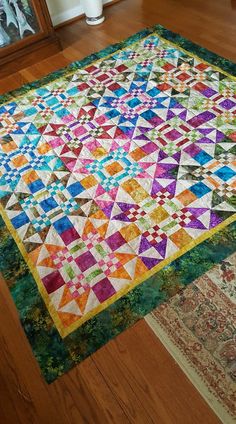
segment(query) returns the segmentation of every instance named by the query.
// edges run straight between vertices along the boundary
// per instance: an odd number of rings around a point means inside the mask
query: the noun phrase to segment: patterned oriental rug
[[[170,353],[224,424],[232,424],[236,422],[236,253],[234,253],[196,280],[184,290],[172,297],[170,301],[160,306],[145,318],[148,323]]]
[[[1,272],[9,287],[20,316],[21,321],[46,380],[50,382],[92,353],[108,341],[234,252],[236,244],[235,203],[235,190],[236,90],[236,65],[206,50],[159,26],[155,26],[53,74],[1,97],[0,120],[0,197],[2,219],[0,224],[1,238]]]

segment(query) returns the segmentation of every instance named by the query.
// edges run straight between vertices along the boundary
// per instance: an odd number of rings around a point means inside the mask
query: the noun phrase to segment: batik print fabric
[[[236,95],[236,80],[228,74],[175,45],[165,38],[177,37],[160,27],[134,35],[122,44],[113,46],[35,84],[22,88],[21,92],[7,95],[0,109],[1,164],[0,179],[1,207],[3,219],[29,267],[40,295],[60,336],[64,338],[154,275],[165,266],[231,223],[235,215],[235,167],[234,158]]]

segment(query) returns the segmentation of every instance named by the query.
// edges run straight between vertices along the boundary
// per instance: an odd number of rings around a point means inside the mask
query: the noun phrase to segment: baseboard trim
[[[56,29],[60,27],[68,24],[78,19],[80,19],[85,16],[84,15],[83,9],[81,4],[79,4],[79,5],[73,8],[64,11],[64,12],[54,15],[51,16],[52,21],[53,25]],[[103,2],[104,6],[113,3],[115,3],[119,0],[103,0]]]

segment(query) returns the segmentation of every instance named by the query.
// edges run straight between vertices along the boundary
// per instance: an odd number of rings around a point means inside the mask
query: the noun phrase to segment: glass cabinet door
[[[41,31],[35,15],[34,9],[32,5],[30,0],[0,0],[0,48],[8,46],[21,40],[31,35],[34,35]]]

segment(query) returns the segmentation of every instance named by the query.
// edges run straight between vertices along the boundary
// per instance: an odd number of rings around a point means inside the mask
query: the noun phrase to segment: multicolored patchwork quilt
[[[9,285],[27,334],[46,378],[50,381],[95,350],[103,343],[165,299],[183,283],[175,283],[181,267],[185,273],[186,284],[192,281],[193,274],[198,272],[194,253],[198,249],[198,266],[208,253],[206,262],[208,267],[230,253],[236,247],[232,238],[236,205],[235,197],[236,85],[236,66],[158,26],[137,34],[125,41],[87,58],[3,98],[0,110],[0,199],[2,216],[1,233],[2,272]],[[167,278],[160,285],[160,276],[173,270],[174,263],[177,268],[166,287]],[[123,325],[118,319],[123,307],[125,312]],[[187,255],[191,264],[184,268]],[[135,296],[136,309],[130,303]],[[104,329],[109,332],[105,337],[101,336]],[[45,337],[40,341],[39,336],[43,331]]]

